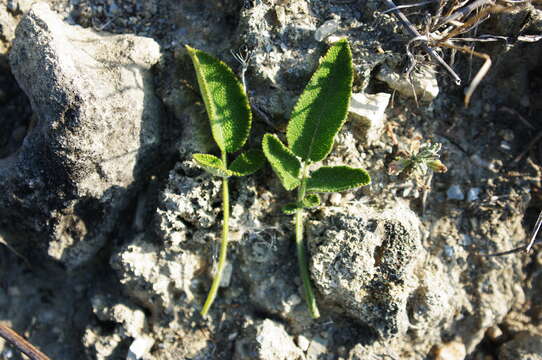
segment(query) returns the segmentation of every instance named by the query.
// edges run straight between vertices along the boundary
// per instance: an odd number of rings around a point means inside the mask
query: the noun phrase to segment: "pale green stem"
[[[317,318],[320,316],[315,297],[312,288],[308,266],[303,238],[304,227],[303,226],[303,209],[299,208],[296,212],[295,216],[296,236],[296,246],[299,269],[303,284],[305,297],[308,308],[312,318]],[[307,170],[308,166],[304,163],[302,171],[302,178],[298,193],[297,199],[298,203],[301,203],[305,197],[306,193]]]
[[[201,312],[202,316],[206,316],[216,297],[221,281],[223,271],[226,264],[227,256],[228,237],[229,227],[229,197],[228,180],[226,176],[223,179],[222,187],[223,219],[222,236],[217,271],[214,277],[211,287],[204,305]],[[222,155],[223,164],[227,167],[227,157],[225,152],[223,152]]]

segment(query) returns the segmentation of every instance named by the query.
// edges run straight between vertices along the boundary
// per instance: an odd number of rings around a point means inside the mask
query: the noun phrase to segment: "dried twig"
[[[491,59],[488,55],[483,53],[477,52],[469,48],[463,46],[459,46],[448,43],[441,43],[440,46],[446,47],[470,54],[481,58],[485,60],[484,64],[482,66],[474,78],[471,82],[466,91],[464,101],[466,107],[468,106],[473,93],[481,81],[485,76],[489,70],[491,66]]]
[[[51,360],[47,356],[40,351],[13,330],[6,326],[0,324],[0,337],[4,338],[8,342],[32,360]]]
[[[389,9],[393,9],[392,11],[397,18],[406,30],[413,36],[420,39],[424,38],[416,29],[408,19],[397,7],[395,3],[391,0],[383,0]],[[461,80],[452,68],[437,54],[435,50],[430,47],[426,42],[423,46],[424,50],[436,61],[444,67],[450,74],[454,79],[457,85],[461,85]]]

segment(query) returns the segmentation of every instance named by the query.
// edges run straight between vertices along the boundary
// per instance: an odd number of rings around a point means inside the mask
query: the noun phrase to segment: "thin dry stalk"
[[[36,348],[21,336],[15,332],[15,331],[8,327],[0,324],[0,337],[4,338],[6,341],[16,348],[22,353],[26,355],[29,359],[34,360],[50,360],[48,357]]]

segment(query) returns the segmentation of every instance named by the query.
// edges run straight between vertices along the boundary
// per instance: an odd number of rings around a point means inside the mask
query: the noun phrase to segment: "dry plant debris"
[[[530,4],[532,0],[441,0],[423,1],[416,3],[397,6],[393,0],[383,0],[388,9],[384,13],[393,13],[408,33],[413,36],[407,45],[406,52],[410,60],[410,64],[406,72],[407,76],[416,66],[418,61],[412,50],[416,43],[421,43],[422,47],[432,59],[441,65],[450,75],[459,86],[462,82],[459,76],[441,55],[443,49],[450,49],[454,52],[458,51],[482,59],[484,62],[465,91],[464,104],[468,106],[474,92],[491,67],[492,62],[489,55],[475,50],[472,44],[478,42],[504,41],[509,42],[534,42],[542,39],[541,35],[519,35],[514,39],[496,34],[479,34],[478,29],[481,24],[489,19],[493,14],[513,11]],[[416,26],[411,22],[402,10],[421,9],[429,9],[424,17],[424,22]],[[472,45],[463,45],[465,43]]]

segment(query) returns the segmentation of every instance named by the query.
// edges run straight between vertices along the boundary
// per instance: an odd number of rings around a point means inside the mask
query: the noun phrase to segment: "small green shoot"
[[[197,79],[211,125],[212,135],[221,152],[221,158],[208,154],[194,154],[193,158],[196,163],[211,174],[222,178],[223,188],[223,218],[222,237],[217,271],[215,275],[208,295],[201,312],[203,316],[206,316],[217,295],[221,280],[223,271],[226,264],[229,226],[229,201],[228,178],[232,176],[245,176],[253,173],[263,166],[265,159],[262,153],[257,150],[249,150],[239,155],[228,167],[227,154],[238,151],[247,140],[250,130],[252,117],[248,100],[244,88],[231,69],[224,63],[202,51],[186,46],[195,67]]]
[[[418,140],[413,141],[409,150],[397,151],[393,160],[388,166],[388,173],[392,175],[398,175],[400,179],[405,179],[413,175],[417,182],[422,183],[421,178],[425,176],[429,170],[439,173],[444,173],[447,171],[447,167],[440,161],[440,152],[442,145],[439,143],[432,143],[428,142],[423,144]]]
[[[309,173],[309,166],[326,158],[332,149],[334,139],[346,120],[349,106],[353,78],[352,59],[350,48],[346,40],[341,40],[332,45],[325,56],[321,59],[320,64],[294,107],[287,129],[288,148],[283,144],[276,135],[265,134],[262,144],[264,154],[286,190],[298,189],[296,202],[288,204],[282,210],[287,214],[295,214],[296,239],[297,257],[308,309],[313,318],[319,318],[319,312],[310,280],[303,237],[303,217],[304,209],[320,205],[320,197],[315,193],[343,191],[370,184],[370,176],[365,170],[342,166],[324,166]]]

